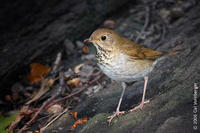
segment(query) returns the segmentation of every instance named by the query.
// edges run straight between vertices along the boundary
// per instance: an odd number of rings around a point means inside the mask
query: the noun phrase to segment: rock
[[[72,55],[74,51],[75,46],[74,45],[70,40],[67,39],[64,41],[65,53],[67,53],[68,56]]]
[[[181,39],[184,43],[180,45],[184,50],[179,54],[169,56],[161,60],[150,75],[147,90],[147,95],[146,99],[150,99],[150,103],[144,106],[143,110],[140,110],[122,115],[112,121],[111,125],[108,126],[107,117],[112,114],[115,110],[122,90],[120,85],[116,83],[108,84],[106,88],[102,89],[93,95],[93,96],[82,101],[73,111],[77,111],[80,117],[90,117],[90,119],[87,123],[77,127],[75,130],[76,133],[137,133],[141,132],[144,133],[165,133],[172,132],[176,133],[181,132],[188,132],[186,133],[194,132],[192,121],[193,110],[193,86],[195,82],[199,82],[200,72],[199,66],[200,62],[200,58],[199,54],[200,48],[199,41],[200,43],[200,15],[196,13],[200,11],[200,6],[197,6],[192,9],[183,17],[174,23],[169,30],[169,32],[165,39],[163,44],[158,47],[159,50],[168,50],[176,41]],[[141,100],[142,95],[143,81],[140,81],[130,86],[126,89],[124,98],[122,102],[121,110],[127,111],[138,104]],[[58,126],[53,126],[45,131],[48,132],[53,129],[57,129]],[[61,119],[58,123],[68,123],[70,121]],[[64,132],[68,128],[67,126],[60,133]],[[127,15],[127,20],[132,18]],[[200,98],[200,94],[197,95],[198,99]]]
[[[101,0],[79,0],[71,1],[67,0],[57,1],[50,1],[44,0],[36,1],[32,0],[28,1],[27,0],[15,1],[14,2],[9,0],[1,4],[4,5],[1,9],[0,16],[0,23],[1,35],[0,40],[1,44],[0,49],[0,80],[1,78],[0,84],[1,92],[0,96],[2,96],[9,91],[9,87],[15,82],[19,79],[19,75],[25,74],[28,69],[28,65],[33,62],[41,62],[44,64],[51,63],[56,55],[58,51],[64,49],[63,43],[67,38],[73,41],[83,39],[96,28],[96,26],[103,22],[106,15],[116,10],[128,2],[130,0],[111,0],[104,2]]]
[[[76,44],[79,49],[83,49],[82,48],[84,45],[84,43],[80,41],[76,41]]]

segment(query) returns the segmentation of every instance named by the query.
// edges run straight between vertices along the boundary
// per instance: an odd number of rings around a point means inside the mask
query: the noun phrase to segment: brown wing
[[[131,41],[125,38],[123,38],[123,41],[122,41],[120,46],[119,46],[122,51],[123,52],[130,56],[131,56],[132,59],[142,59],[155,60],[163,55],[163,52],[161,52],[148,48],[146,48]]]

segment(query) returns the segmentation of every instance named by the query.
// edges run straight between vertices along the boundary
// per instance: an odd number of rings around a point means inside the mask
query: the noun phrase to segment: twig
[[[53,65],[51,73],[52,74],[56,73],[56,72],[58,69],[58,67],[60,64],[62,56],[62,53],[60,51],[57,55],[56,59]]]
[[[145,9],[146,9],[145,23],[141,31],[137,37],[135,41],[137,43],[138,43],[142,35],[145,31],[148,25],[149,25],[150,11],[150,7],[148,6],[147,5]]]
[[[50,125],[55,121],[61,116],[67,112],[68,110],[68,109],[67,107],[64,111],[57,116],[45,126],[40,129],[40,133],[41,133]]]
[[[103,73],[100,73],[98,77],[97,77],[93,80],[87,83],[87,86],[81,89],[76,92],[66,96],[62,98],[58,99],[54,101],[45,108],[48,108],[53,105],[62,101],[70,98],[77,95],[85,90],[89,88],[89,86],[97,82],[103,75]]]
[[[34,115],[31,120],[30,120],[25,124],[27,125],[23,125],[25,126],[19,130],[18,133],[22,133],[23,131],[27,129],[27,127],[31,125],[35,120],[38,116],[48,104],[60,94],[62,89],[64,86],[64,74],[62,73],[60,73],[61,78],[60,79],[60,85],[57,92],[51,97],[46,101],[45,101],[39,109]]]
[[[97,82],[103,75],[103,73],[100,73],[100,75],[98,77],[91,81],[87,83],[89,85],[80,90],[67,96],[63,98],[61,98],[57,100],[50,104],[49,103],[59,95],[61,91],[63,86],[64,86],[64,75],[62,72],[62,77],[60,79],[60,85],[58,90],[57,93],[50,98],[45,102],[43,104],[40,108],[34,115],[31,120],[28,121],[24,127],[19,130],[18,133],[21,133],[29,127],[27,126],[30,126],[35,120],[42,111],[43,111],[45,107],[48,108],[53,105],[59,102],[74,96],[84,91],[85,90],[91,85]],[[46,105],[49,104],[48,106]]]

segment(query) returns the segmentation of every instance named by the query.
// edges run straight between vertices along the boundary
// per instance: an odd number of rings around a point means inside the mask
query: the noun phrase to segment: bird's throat
[[[97,44],[94,44],[96,48],[97,52],[96,53],[96,58],[98,63],[102,65],[109,65],[111,61],[110,62],[111,59],[110,54],[111,56],[111,51],[107,50],[103,48]]]

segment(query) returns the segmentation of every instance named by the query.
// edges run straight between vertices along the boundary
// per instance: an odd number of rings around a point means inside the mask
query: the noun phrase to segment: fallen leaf
[[[84,118],[80,119],[75,122],[74,123],[71,128],[73,131],[77,126],[78,125],[85,123],[90,119],[88,118]]]
[[[115,21],[113,20],[105,20],[104,23],[104,27],[110,28],[114,28],[116,25]]]
[[[89,52],[89,47],[85,45],[82,47],[82,49],[83,53],[88,54]]]
[[[67,84],[73,86],[74,87],[78,87],[82,86],[82,82],[81,82],[80,78],[75,78],[71,80],[69,80],[68,79]]]
[[[74,73],[72,69],[70,68],[69,67],[68,71],[64,72],[64,77],[67,79],[69,79]]]
[[[56,79],[49,79],[45,85],[44,87],[47,88],[45,87],[50,87],[54,84],[55,80]]]
[[[28,74],[28,79],[31,85],[32,84],[37,83],[41,81],[42,81],[42,80],[46,75],[47,77],[47,75],[51,69],[50,67],[42,65],[43,64],[36,63],[34,63],[30,65],[31,70],[29,76]]]
[[[69,114],[73,116],[75,120],[76,118],[77,120],[77,112],[70,112]]]
[[[48,108],[47,112],[51,114],[54,114],[62,112],[63,108],[62,109],[61,105],[56,104],[52,106],[49,107],[51,108]]]
[[[82,66],[84,66],[84,64],[80,64],[78,65],[74,68],[74,72],[77,73],[79,73]]]

